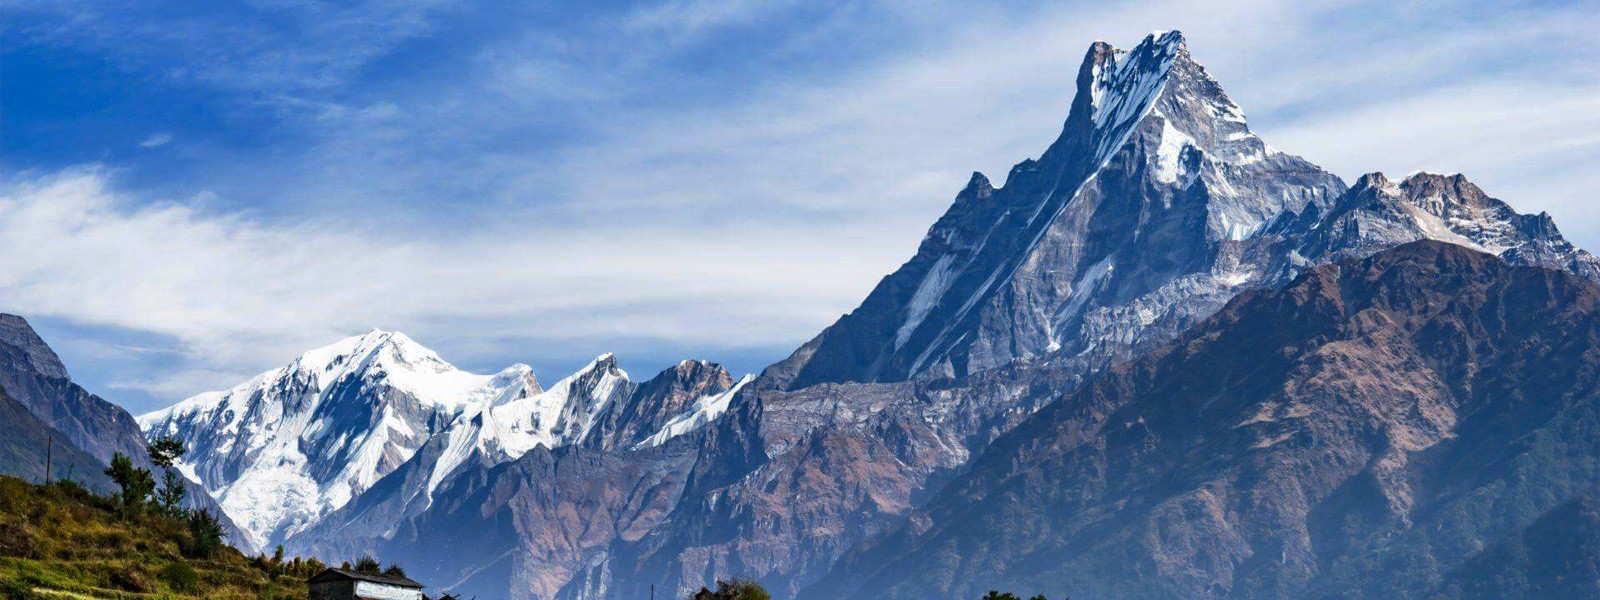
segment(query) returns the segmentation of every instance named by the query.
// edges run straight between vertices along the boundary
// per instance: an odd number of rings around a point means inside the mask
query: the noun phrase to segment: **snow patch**
[[[907,318],[897,332],[894,348],[897,350],[902,347],[939,301],[953,281],[953,273],[952,264],[955,256],[946,253],[938,259],[921,282],[912,297],[907,309]]]
[[[1160,141],[1157,149],[1153,175],[1156,180],[1163,183],[1174,184],[1178,182],[1181,174],[1182,165],[1181,160],[1184,149],[1195,146],[1195,140],[1189,136],[1174,128],[1169,120],[1163,119]]]
[[[671,439],[693,431],[716,420],[726,412],[736,394],[746,385],[755,379],[755,375],[745,375],[731,388],[721,393],[702,397],[686,412],[679,415],[670,420],[658,431],[634,446],[634,450],[659,446]]]

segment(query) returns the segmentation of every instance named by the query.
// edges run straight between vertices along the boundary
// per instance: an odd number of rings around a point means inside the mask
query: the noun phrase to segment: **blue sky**
[[[974,169],[997,178],[1055,138],[1070,102],[1072,77],[1087,45],[1098,38],[1129,47],[1153,29],[1183,29],[1194,54],[1219,78],[1265,139],[1351,179],[1364,172],[1459,171],[1523,211],[1549,211],[1578,244],[1600,248],[1600,214],[1593,206],[1600,154],[1600,3],[1485,2],[1054,2],[561,2],[505,3],[255,1],[255,3],[0,2],[0,308],[34,320],[85,386],[139,413],[282,364],[301,351],[376,327],[401,330],[462,367],[485,372],[525,361],[549,382],[612,350],[637,378],[686,357],[716,359],[741,372],[760,370],[854,306],[878,279],[903,261]]]

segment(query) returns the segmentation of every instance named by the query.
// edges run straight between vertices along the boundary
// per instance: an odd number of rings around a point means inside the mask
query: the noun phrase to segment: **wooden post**
[[[51,478],[51,463],[53,448],[53,436],[47,436],[47,452],[45,466],[44,484],[49,485]]]
[[[651,584],[650,585],[650,600],[654,600],[655,598],[655,588],[653,583]]]

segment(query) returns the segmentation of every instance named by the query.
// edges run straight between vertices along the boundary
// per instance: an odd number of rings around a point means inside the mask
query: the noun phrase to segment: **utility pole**
[[[47,451],[45,465],[45,474],[43,483],[47,485],[50,483],[51,473],[51,463],[53,448],[53,436],[47,436]]]
[[[651,584],[650,585],[650,600],[654,600],[655,598],[655,588],[653,583]]]

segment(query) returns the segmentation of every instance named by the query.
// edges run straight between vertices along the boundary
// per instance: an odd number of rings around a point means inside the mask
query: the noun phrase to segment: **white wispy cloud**
[[[712,341],[729,348],[763,344],[830,317],[838,300],[872,283],[883,257],[823,259],[816,248],[857,248],[872,232],[846,226],[799,235],[782,224],[720,231],[624,226],[601,230],[533,235],[519,227],[469,233],[441,242],[422,242],[404,233],[363,230],[359,223],[268,225],[238,215],[209,213],[179,203],[139,204],[118,196],[103,170],[85,169],[39,177],[12,177],[0,197],[0,285],[8,309],[30,315],[161,334],[182,341],[191,366],[147,380],[148,386],[169,393],[202,380],[214,387],[265,368],[310,347],[378,325],[413,332],[424,339],[507,335],[508,329],[549,340],[642,337],[689,343]]]
[[[169,133],[159,133],[153,134],[141,141],[138,145],[144,148],[156,148],[167,144],[171,142],[174,137]]]
[[[1365,171],[1460,170],[1521,210],[1550,210],[1571,238],[1591,246],[1600,241],[1600,218],[1587,203],[1600,153],[1600,76],[1593,69],[1595,15],[1583,5],[1505,8],[1467,2],[1153,2],[1131,5],[1090,2],[999,8],[952,2],[867,2],[848,5],[845,18],[792,17],[804,4],[668,0],[554,32],[532,27],[473,46],[447,82],[351,92],[352,81],[397,45],[442,31],[429,17],[450,11],[428,3],[338,8],[304,2],[285,9],[310,32],[303,43],[258,30],[220,35],[195,22],[151,34],[151,39],[220,49],[172,76],[251,92],[250,97],[297,116],[297,145],[253,159],[208,164],[182,196],[218,188],[283,202],[244,213],[207,211],[195,200],[158,201],[96,168],[7,177],[0,212],[0,289],[10,310],[177,339],[186,357],[176,369],[133,382],[174,398],[273,366],[296,352],[375,325],[405,330],[422,340],[482,340],[491,354],[501,338],[692,340],[717,349],[800,342],[855,305],[877,279],[903,261],[973,169],[1000,180],[1013,163],[1040,152],[1060,131],[1083,50],[1095,38],[1130,46],[1152,29],[1183,29],[1192,48],[1272,143],[1351,178]],[[776,31],[757,46],[788,69],[743,65],[728,77],[695,67],[724,32]],[[96,43],[141,57],[159,54],[109,22],[86,21]],[[863,51],[812,52],[835,45]]]

